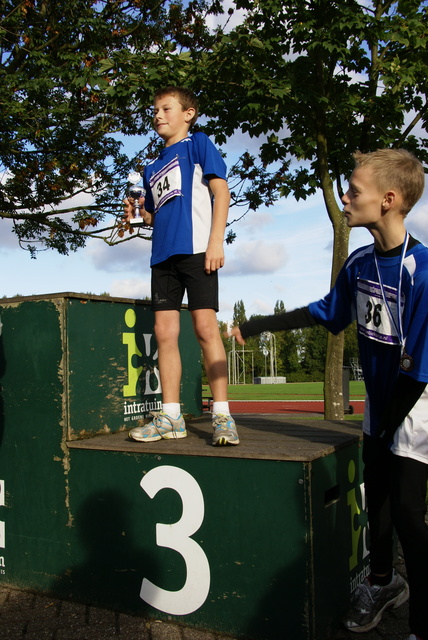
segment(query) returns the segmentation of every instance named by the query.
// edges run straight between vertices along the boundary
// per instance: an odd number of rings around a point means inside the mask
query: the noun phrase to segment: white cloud
[[[151,250],[151,242],[139,238],[135,238],[131,240],[111,247],[100,242],[94,241],[89,244],[86,250],[86,254],[96,269],[108,272],[127,271],[139,274],[144,273],[150,274],[150,269],[149,265]]]
[[[287,259],[287,255],[283,243],[275,242],[267,242],[263,240],[252,241],[237,243],[233,256],[227,259],[224,269],[224,275],[230,276],[239,274],[243,275],[256,274],[266,274],[275,272],[285,265]]]
[[[206,23],[209,29],[214,30],[216,27],[221,26],[228,32],[234,29],[239,25],[243,23],[245,16],[247,12],[242,9],[236,9],[235,4],[229,0],[225,0],[222,4],[224,11],[222,15],[217,16],[211,14],[206,17]],[[233,13],[229,16],[229,9],[233,9]]]
[[[114,280],[111,284],[109,292],[111,296],[118,297],[136,299],[143,299],[151,296],[150,273],[146,279],[135,278],[131,278],[120,280]]]
[[[243,231],[249,234],[259,234],[261,230],[268,227],[276,221],[271,211],[259,210],[258,212],[250,211],[240,220],[233,225],[233,230],[240,235]],[[239,218],[240,212],[235,208],[231,208],[229,214],[229,221]]]
[[[325,203],[320,189],[316,193],[304,199],[297,200],[292,197],[284,198],[278,201],[276,205],[276,213],[284,215],[293,215],[297,213],[301,213],[314,210],[315,208],[321,210],[325,215],[326,222],[328,223],[328,221]]]
[[[272,301],[259,298],[255,298],[252,302],[252,313],[254,314],[267,315],[271,315],[273,312]]]
[[[0,251],[5,248],[8,249],[14,249],[19,248],[19,245],[17,237],[13,232],[13,224],[11,220],[5,219],[0,219],[1,226],[0,239]]]

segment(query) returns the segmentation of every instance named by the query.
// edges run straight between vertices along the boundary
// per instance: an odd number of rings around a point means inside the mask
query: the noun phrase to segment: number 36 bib
[[[365,280],[358,280],[357,289],[357,319],[359,332],[369,338],[381,342],[395,345],[400,343],[394,322],[384,304],[381,292],[380,285],[377,283]],[[389,286],[384,286],[386,296],[390,311],[394,319],[397,317],[397,289]],[[401,304],[403,308],[404,300],[402,295]]]
[[[149,182],[153,197],[156,213],[162,205],[173,197],[182,195],[181,187],[182,183],[181,176],[181,172],[179,164],[178,157],[176,157],[157,172],[152,175]]]

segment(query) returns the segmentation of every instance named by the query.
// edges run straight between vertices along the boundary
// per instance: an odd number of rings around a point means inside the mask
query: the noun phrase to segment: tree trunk
[[[342,211],[337,202],[334,192],[333,184],[329,174],[326,160],[327,156],[324,137],[320,136],[318,146],[320,162],[320,173],[323,195],[329,217],[333,227],[333,249],[331,279],[330,286],[333,287],[339,272],[348,254],[349,229]],[[343,332],[336,336],[328,334],[326,363],[324,381],[324,418],[331,420],[343,420],[344,414],[342,381],[344,336]]]
[[[343,358],[344,338],[344,332],[339,333],[336,337],[329,333],[327,343],[327,350],[324,381],[324,418],[327,420],[342,420],[344,416],[344,411],[342,381]]]

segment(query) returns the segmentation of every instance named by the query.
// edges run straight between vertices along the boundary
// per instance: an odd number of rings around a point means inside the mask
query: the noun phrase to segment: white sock
[[[213,402],[213,406],[212,413],[218,415],[216,414],[221,414],[230,415],[229,402],[227,401],[223,401],[225,402]]]
[[[179,416],[181,412],[180,407],[180,403],[163,403],[162,406],[162,411],[172,418],[177,420]]]

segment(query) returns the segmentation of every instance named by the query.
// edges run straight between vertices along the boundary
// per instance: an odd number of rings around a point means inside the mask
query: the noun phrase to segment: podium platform
[[[127,567],[133,567],[133,549],[140,568],[134,591],[133,610],[203,629],[210,629],[245,638],[276,640],[280,637],[324,640],[335,632],[348,605],[350,593],[366,575],[368,558],[364,543],[366,523],[361,492],[360,424],[351,421],[335,423],[309,419],[290,419],[287,415],[236,415],[241,442],[240,446],[212,447],[210,417],[206,415],[188,422],[188,438],[171,441],[163,440],[148,444],[131,441],[124,432],[68,442],[71,463],[70,482],[73,486],[73,513],[85,502],[89,485],[98,497],[110,492],[118,503],[127,503],[125,520],[134,519]],[[181,527],[192,540],[193,548],[179,547],[175,526]],[[130,595],[117,593],[114,606],[130,608]],[[91,513],[86,513],[80,525],[94,534]]]
[[[156,399],[156,361],[149,330],[152,319],[146,307],[127,301],[61,294],[46,298],[3,300],[0,305],[3,330],[0,341],[0,583],[128,613],[177,622],[186,626],[256,640],[326,640],[338,627],[352,591],[367,573],[366,523],[362,485],[360,425],[353,421],[333,423],[315,419],[292,419],[284,415],[236,415],[241,442],[240,446],[212,447],[210,416],[202,413],[200,386],[193,368],[198,356],[187,311],[183,312],[186,364],[183,393],[188,416],[188,438],[144,444],[130,441],[126,431],[139,422]]]

